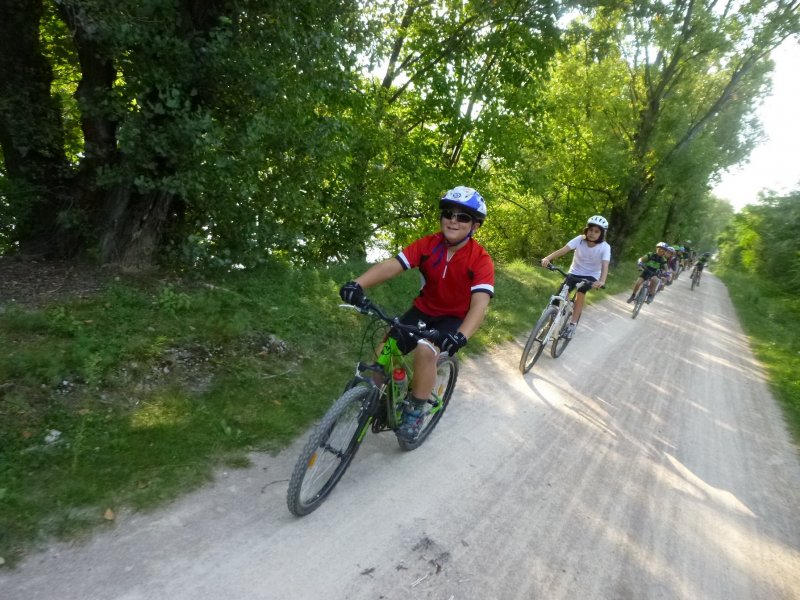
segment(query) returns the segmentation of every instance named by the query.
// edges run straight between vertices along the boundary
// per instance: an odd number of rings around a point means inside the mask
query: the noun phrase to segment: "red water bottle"
[[[393,370],[392,377],[395,401],[399,402],[404,400],[408,391],[408,378],[405,369],[398,367]]]

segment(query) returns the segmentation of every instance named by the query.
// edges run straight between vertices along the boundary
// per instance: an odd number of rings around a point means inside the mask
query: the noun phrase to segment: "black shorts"
[[[414,306],[400,317],[400,322],[409,325],[417,326],[420,321],[424,322],[428,328],[435,329],[442,333],[456,333],[464,319],[453,316],[442,316],[436,317],[425,314]],[[411,339],[400,332],[390,331],[390,335],[396,339],[398,343],[398,347],[404,355],[416,348],[417,341]]]
[[[659,274],[659,270],[645,267],[639,277],[645,281]]]
[[[568,284],[570,293],[574,289],[580,281],[587,281],[591,283],[598,281],[594,276],[581,276],[572,274],[568,274],[564,281],[561,283],[555,293],[555,296],[559,294],[565,282]],[[576,293],[584,294],[592,288],[590,287],[584,287]]]

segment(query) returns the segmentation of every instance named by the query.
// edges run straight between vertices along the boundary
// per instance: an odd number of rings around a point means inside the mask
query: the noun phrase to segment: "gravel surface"
[[[749,349],[722,283],[707,272],[700,287],[691,293],[688,278],[678,280],[632,321],[624,293],[589,307],[572,343],[557,361],[546,354],[526,377],[516,371],[524,338],[475,359],[464,360],[455,398],[433,436],[416,452],[402,453],[391,434],[369,435],[339,486],[319,510],[299,520],[284,506],[287,480],[302,440],[278,456],[256,455],[250,469],[219,473],[216,482],[153,514],[119,514],[110,529],[79,545],[57,544],[25,560],[16,570],[0,572],[0,596],[3,600],[294,599],[613,599],[770,600],[800,598],[800,461],[760,368]]]

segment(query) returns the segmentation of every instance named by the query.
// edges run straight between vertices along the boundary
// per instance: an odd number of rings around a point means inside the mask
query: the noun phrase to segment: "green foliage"
[[[729,270],[741,270],[749,274],[778,281],[785,290],[795,294],[800,293],[800,242],[797,235],[797,224],[800,220],[800,192],[794,192],[787,196],[770,195],[763,198],[759,205],[749,205],[740,213],[735,216],[720,237],[720,263]]]
[[[1,138],[4,171],[0,171],[0,252],[14,251],[36,240],[62,256],[81,250],[107,261],[169,260],[191,266],[252,267],[277,259],[304,265],[344,262],[379,247],[395,250],[433,226],[437,197],[456,184],[473,185],[487,197],[491,215],[480,237],[500,260],[530,259],[558,247],[594,212],[610,217],[616,256],[643,238],[698,238],[713,232],[695,232],[695,223],[717,220],[718,206],[707,194],[708,177],[745,158],[759,134],[751,109],[768,87],[768,50],[798,28],[796,11],[784,0],[768,5],[754,0],[722,14],[708,2],[665,9],[663,2],[643,2],[633,12],[616,5],[584,7],[564,32],[556,27],[565,5],[542,0],[403,2],[390,1],[252,0],[228,2],[73,0],[42,5],[14,4],[17,27],[3,23],[4,33],[30,45],[24,58],[0,62],[0,125],[15,134]]]
[[[740,7],[741,13],[716,11],[711,3],[677,5],[666,12],[662,2],[637,4],[637,11],[624,11],[612,5],[589,12],[591,19],[584,23],[578,20],[571,35],[578,41],[568,48],[570,59],[584,57],[579,69],[565,69],[564,86],[576,88],[575,96],[586,98],[582,103],[566,101],[573,108],[576,136],[564,142],[588,151],[596,140],[606,156],[593,156],[586,151],[573,153],[588,164],[582,168],[601,175],[593,191],[607,194],[614,237],[612,243],[621,256],[642,227],[653,226],[652,238],[687,238],[685,229],[691,224],[686,215],[709,209],[706,187],[710,175],[745,156],[758,132],[748,117],[753,104],[740,99],[759,97],[770,63],[760,59],[796,25],[796,18],[790,14],[778,18],[758,1]],[[764,19],[763,28],[736,29],[743,14],[759,14]],[[777,12],[792,11],[785,2]],[[566,68],[569,62],[559,61],[557,68]],[[771,25],[781,21],[780,32]],[[581,176],[580,182],[592,180]]]
[[[101,524],[106,507],[150,507],[207,480],[216,463],[241,464],[240,456],[249,450],[281,447],[320,413],[345,378],[360,342],[353,317],[336,311],[338,283],[351,275],[344,269],[321,272],[296,272],[275,263],[256,273],[234,274],[208,285],[176,281],[167,286],[154,283],[138,287],[118,285],[97,299],[57,306],[41,311],[10,310],[0,317],[0,341],[9,351],[0,356],[0,489],[4,490],[0,503],[0,556],[11,562],[36,535],[70,535],[90,525]]]

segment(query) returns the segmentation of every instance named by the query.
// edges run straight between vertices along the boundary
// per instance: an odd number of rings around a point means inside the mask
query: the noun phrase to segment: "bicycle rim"
[[[398,443],[401,449],[408,451],[414,450],[421,445],[437,425],[449,403],[456,384],[459,369],[457,359],[446,354],[441,354],[438,359],[436,379],[432,394],[432,404],[425,408],[427,413],[419,434],[413,441],[398,437]]]
[[[298,458],[292,473],[287,494],[287,504],[290,511],[297,516],[303,516],[315,510],[329,495],[348,467],[369,427],[371,402],[375,389],[366,385],[360,385],[345,392],[328,411],[313,431]]]
[[[530,334],[522,353],[519,368],[522,374],[527,373],[533,366],[542,354],[544,347],[544,341],[556,315],[557,309],[551,306],[542,314]]]

